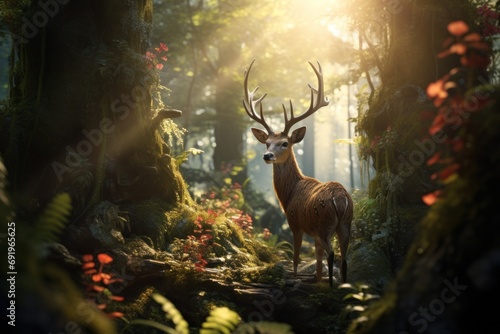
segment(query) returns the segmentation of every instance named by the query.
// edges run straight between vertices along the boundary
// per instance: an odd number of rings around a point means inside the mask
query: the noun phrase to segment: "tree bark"
[[[367,137],[367,145],[377,175],[370,181],[369,189],[370,197],[380,199],[380,221],[387,221],[393,243],[390,247],[391,261],[395,269],[401,266],[405,254],[414,236],[415,225],[423,216],[428,208],[421,201],[422,196],[434,190],[436,186],[431,180],[432,169],[427,166],[426,162],[436,151],[440,144],[425,137],[430,123],[422,119],[422,112],[433,107],[426,97],[426,87],[454,67],[459,66],[459,60],[455,58],[439,59],[436,55],[441,51],[443,42],[448,37],[447,24],[455,20],[462,19],[469,23],[473,22],[470,4],[466,0],[437,2],[429,0],[411,2],[400,2],[400,6],[389,15],[387,55],[381,58],[379,66],[381,84],[369,106],[369,110],[361,118],[359,128]],[[370,49],[377,50],[368,41]],[[366,34],[362,34],[364,40],[367,40]]]
[[[178,116],[176,112],[159,109],[153,94],[160,81],[154,68],[148,68],[144,55],[149,46],[152,27],[152,0],[126,1],[109,0],[67,1],[51,1],[45,8],[37,1],[32,1],[29,8],[22,8],[22,15],[9,21],[14,38],[9,103],[1,119],[2,137],[1,152],[5,159],[10,178],[10,191],[22,196],[28,210],[46,202],[57,192],[66,191],[71,194],[76,217],[81,216],[98,203],[105,200],[115,203],[130,203],[153,198],[161,200],[170,206],[186,200],[185,186],[167,146],[160,138],[158,131],[161,119]],[[39,17],[48,18],[43,23]]]

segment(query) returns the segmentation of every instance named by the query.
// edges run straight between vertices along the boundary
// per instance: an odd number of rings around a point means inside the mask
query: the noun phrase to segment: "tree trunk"
[[[500,200],[498,189],[500,182],[500,173],[491,167],[500,165],[500,152],[498,127],[500,126],[500,104],[497,102],[470,115],[463,139],[467,141],[469,146],[460,161],[461,167],[458,179],[447,186],[443,196],[431,209],[422,223],[419,235],[409,250],[404,265],[395,281],[382,299],[372,306],[364,315],[368,322],[354,322],[348,333],[487,333],[497,326],[497,318],[500,308],[496,296],[500,296],[500,233],[498,204]],[[498,96],[500,89],[497,85],[494,90],[490,87],[482,92],[483,96]]]
[[[413,238],[415,225],[423,216],[428,208],[421,201],[422,196],[436,188],[430,180],[432,170],[425,163],[435,152],[440,144],[425,138],[429,124],[422,120],[422,112],[432,107],[426,97],[426,89],[428,85],[459,64],[458,58],[442,59],[436,58],[448,33],[446,27],[450,22],[459,18],[472,23],[470,6],[467,0],[437,2],[428,0],[410,2],[401,2],[399,7],[390,15],[389,32],[390,41],[387,46],[387,56],[379,60],[381,85],[360,122],[359,127],[366,135],[370,154],[377,173],[369,186],[370,197],[379,199],[380,221],[388,221],[390,237],[394,242],[390,249],[392,263],[395,268],[399,267]],[[371,44],[366,35],[362,35],[364,40]]]
[[[226,41],[221,39],[218,49],[219,55],[215,102],[216,115],[215,130],[215,139],[216,145],[213,156],[214,166],[216,170],[225,170],[234,166],[242,165],[244,151],[243,142],[244,125],[239,111],[242,109],[241,98],[243,91],[240,81],[237,80],[237,73],[242,70],[238,67],[239,47],[239,43],[231,39]],[[233,180],[242,183],[246,177],[246,172],[245,171],[233,176]]]
[[[173,159],[169,155],[169,148],[160,138],[158,131],[161,119],[178,116],[178,112],[160,109],[154,98],[154,92],[159,82],[154,68],[148,68],[144,55],[150,44],[149,40],[152,28],[152,0],[127,1],[105,0],[78,1],[56,0],[46,2],[32,1],[29,8],[16,8],[22,11],[22,16],[10,17],[9,26],[13,34],[12,66],[10,100],[1,120],[1,151],[9,171],[11,192],[23,196],[26,209],[34,209],[49,200],[55,193],[65,191],[71,193],[75,219],[83,217],[98,203],[104,201],[120,204],[133,203],[148,199],[158,199],[169,205],[175,205],[188,199],[182,178]]]

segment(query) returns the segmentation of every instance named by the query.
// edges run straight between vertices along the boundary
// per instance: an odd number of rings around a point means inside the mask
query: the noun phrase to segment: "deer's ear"
[[[298,143],[302,141],[305,135],[306,131],[306,127],[304,126],[293,131],[291,136],[290,139],[293,144],[294,144]]]
[[[255,128],[251,128],[251,129],[253,133],[256,138],[260,143],[265,144],[269,136],[265,131]]]

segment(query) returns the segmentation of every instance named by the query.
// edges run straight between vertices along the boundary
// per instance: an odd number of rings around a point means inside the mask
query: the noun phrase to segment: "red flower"
[[[167,46],[165,45],[167,44],[161,43],[160,44],[160,50],[164,51],[168,51],[169,50]]]
[[[429,166],[434,164],[440,160],[441,156],[442,153],[440,152],[436,152],[432,157],[428,159],[427,164],[428,166],[429,164]]]
[[[447,179],[451,177],[460,169],[460,165],[457,163],[453,163],[445,168],[445,169],[439,172],[432,175],[431,178],[434,179],[438,178],[441,180],[446,182]]]

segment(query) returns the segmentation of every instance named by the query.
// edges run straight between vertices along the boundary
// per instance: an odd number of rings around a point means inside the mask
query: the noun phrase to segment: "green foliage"
[[[285,240],[279,241],[278,242],[279,238],[278,235],[273,235],[266,227],[262,233],[257,234],[257,238],[260,240],[269,247],[277,251],[283,252],[285,254],[290,258],[293,256],[293,246],[290,242]]]
[[[374,198],[370,198],[366,192],[357,190],[353,193],[352,197],[356,204],[354,208],[353,231],[353,238],[360,238],[368,240],[372,240],[373,236],[379,234],[383,223],[380,217],[380,209],[378,201]]]
[[[127,322],[126,326],[122,329],[120,333],[126,333],[129,327],[138,325],[151,327],[159,330],[165,333],[174,334],[189,334],[189,326],[188,324],[174,305],[167,299],[158,293],[154,293],[152,297],[157,303],[161,305],[163,311],[166,315],[167,319],[171,321],[174,324],[175,328],[170,327],[154,321],[139,319],[135,319]]]
[[[205,153],[204,152],[204,151],[199,149],[193,148],[189,148],[177,156],[175,158],[178,166],[180,166],[182,163],[187,161],[189,156],[192,155],[194,156]]]
[[[342,289],[347,289],[352,292],[347,293],[343,298],[344,301],[351,301],[352,303],[347,306],[346,309],[349,312],[362,312],[366,310],[371,302],[381,297],[377,294],[373,294],[368,292],[370,288],[367,284],[357,284],[353,285],[348,283],[344,283],[338,287]]]
[[[256,322],[246,323],[240,326],[234,333],[237,334],[293,334],[292,328],[290,325],[281,323],[269,322],[264,321],[262,322]]]
[[[55,196],[48,205],[44,211],[35,222],[33,228],[33,233],[38,242],[52,242],[57,241],[59,236],[64,229],[72,209],[70,196],[66,193],[62,193]]]
[[[202,329],[200,330],[200,334],[229,334],[233,333],[236,328],[241,320],[240,316],[235,312],[226,307],[217,307],[210,312],[210,314],[202,325]]]
[[[21,28],[24,22],[23,23],[22,19],[30,5],[32,1],[30,0],[6,0],[1,2],[0,3],[0,16],[2,23],[8,26],[10,30],[17,33],[21,32]]]
[[[232,310],[226,307],[214,307],[200,327],[199,334],[228,334],[235,333],[243,334],[247,333],[292,334],[291,325],[271,322],[242,323],[239,314]],[[174,324],[175,328],[154,321],[138,319],[128,321],[120,333],[123,334],[132,326],[148,326],[169,334],[186,334],[191,332],[188,324],[179,311],[168,299],[157,293],[153,293],[152,298],[159,304],[160,304],[168,319]]]
[[[168,319],[172,321],[175,326],[176,332],[183,334],[189,333],[189,326],[188,324],[177,309],[171,302],[161,295],[156,293],[152,295],[153,299],[162,306],[162,310],[164,311]]]

